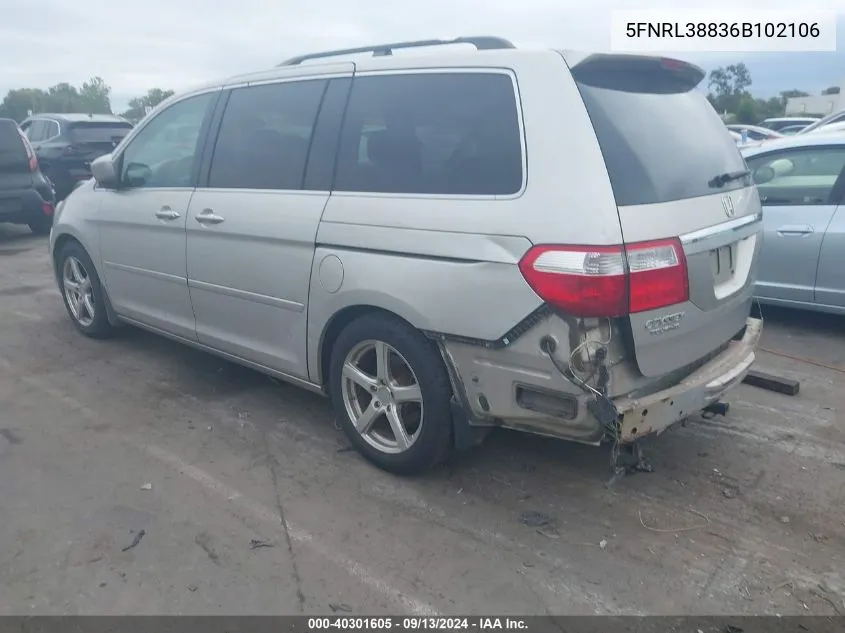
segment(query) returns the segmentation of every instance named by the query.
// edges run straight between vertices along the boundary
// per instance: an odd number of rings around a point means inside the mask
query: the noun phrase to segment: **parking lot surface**
[[[398,478],[374,469],[350,449],[325,399],[136,329],[105,343],[84,338],[70,324],[51,275],[45,240],[31,236],[25,228],[0,226],[0,614],[291,614],[295,613],[542,614],[845,614],[845,319],[767,309],[763,347],[820,363],[830,369],[761,350],[757,368],[802,381],[800,395],[791,397],[743,386],[731,394],[729,417],[707,420],[697,417],[663,435],[647,454],[656,472],[629,476],[607,489],[609,451],[508,432],[496,433],[483,445],[421,478]]]

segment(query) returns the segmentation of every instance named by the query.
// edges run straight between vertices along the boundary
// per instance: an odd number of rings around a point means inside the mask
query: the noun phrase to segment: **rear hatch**
[[[750,309],[757,258],[762,239],[761,204],[738,148],[702,92],[696,88],[705,74],[698,67],[675,60],[628,55],[593,55],[579,59],[567,59],[596,133],[617,204],[629,271],[629,316],[631,339],[640,371],[647,376],[657,376],[689,366],[723,346],[743,328]],[[647,296],[637,296],[638,287],[647,288]]]
[[[36,163],[34,155],[27,145],[15,122],[9,119],[0,119],[0,214],[18,213],[21,209],[22,201],[19,196],[20,191],[32,188],[32,176]]]
[[[66,151],[68,158],[77,158],[81,168],[88,169],[91,161],[102,155],[112,152],[116,146],[132,129],[131,124],[118,122],[95,122],[77,122],[72,124],[68,133],[70,145]]]

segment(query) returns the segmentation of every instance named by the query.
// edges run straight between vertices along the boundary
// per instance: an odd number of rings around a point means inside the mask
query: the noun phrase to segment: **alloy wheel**
[[[95,301],[90,276],[81,261],[74,256],[68,256],[64,261],[62,277],[65,296],[72,315],[79,325],[83,327],[89,327],[94,321],[96,314]]]
[[[418,438],[423,424],[423,403],[420,385],[409,363],[396,349],[381,340],[366,340],[355,345],[346,356],[342,370],[342,398],[346,411],[356,430],[367,443],[382,452],[396,454],[408,450]]]

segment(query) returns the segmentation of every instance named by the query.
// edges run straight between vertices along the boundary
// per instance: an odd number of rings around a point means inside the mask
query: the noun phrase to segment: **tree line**
[[[46,89],[36,88],[21,88],[8,91],[0,104],[0,117],[10,118],[20,122],[31,113],[47,112],[58,113],[118,114],[132,121],[137,121],[144,116],[148,107],[152,108],[165,99],[174,94],[172,90],[157,88],[150,89],[146,94],[130,100],[127,109],[122,112],[113,112],[111,100],[111,88],[101,77],[93,77],[78,86],[65,82],[59,83]]]
[[[0,117],[12,118],[19,122],[27,117],[28,113],[49,112],[61,113],[70,112],[97,114],[113,114],[111,99],[111,88],[101,77],[93,77],[76,87],[64,81],[46,89],[34,88],[11,89],[0,103]],[[770,117],[783,116],[788,98],[810,96],[805,92],[796,89],[783,91],[776,97],[765,99],[755,98],[749,91],[752,81],[750,73],[743,62],[713,69],[708,76],[708,99],[717,111],[740,123],[753,124]],[[172,90],[153,88],[144,95],[131,99],[125,111],[117,113],[133,122],[143,117],[148,107],[152,108],[173,94]],[[838,94],[839,87],[834,86],[824,90],[822,94]]]
[[[717,68],[711,71],[708,76],[708,99],[719,114],[725,115],[739,123],[754,124],[767,118],[784,116],[788,98],[811,96],[806,92],[794,89],[780,92],[778,96],[767,99],[755,98],[749,91],[752,81],[750,73],[745,64],[742,62]],[[837,86],[832,86],[822,91],[821,95],[838,94],[841,89]],[[823,115],[828,113],[805,113],[811,115]]]

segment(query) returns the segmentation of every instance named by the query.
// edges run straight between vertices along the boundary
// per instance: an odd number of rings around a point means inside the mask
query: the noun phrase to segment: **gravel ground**
[[[647,454],[657,472],[627,477],[608,490],[608,451],[503,431],[423,478],[398,478],[376,470],[350,450],[323,398],[137,330],[108,343],[88,340],[72,329],[51,276],[45,242],[21,228],[0,226],[0,614],[233,614],[352,613],[489,614],[845,614],[845,381],[841,372],[761,351],[757,368],[801,380],[801,394],[793,398],[742,385],[732,395],[727,419],[695,419],[663,436]],[[768,309],[763,347],[845,369],[845,319]]]

